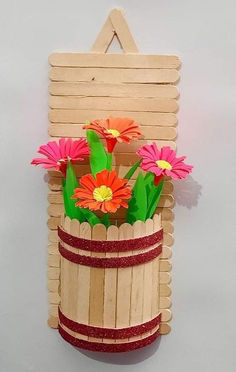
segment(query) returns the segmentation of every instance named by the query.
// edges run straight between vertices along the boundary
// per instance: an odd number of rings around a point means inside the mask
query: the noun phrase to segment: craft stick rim
[[[75,253],[68,250],[64,247],[63,247],[59,241],[58,245],[59,251],[62,257],[74,263],[86,266],[100,268],[120,268],[131,267],[146,263],[154,259],[159,256],[162,252],[162,244],[149,251],[148,252],[135,255],[119,257],[107,257],[103,258],[91,256],[86,256]]]
[[[149,345],[153,343],[160,335],[159,329],[154,333],[150,336],[136,341],[118,343],[112,344],[106,343],[92,342],[80,339],[77,338],[71,335],[59,324],[58,326],[58,330],[62,338],[69,343],[74,346],[78,348],[92,351],[103,352],[115,353],[126,352],[132,351]]]
[[[98,327],[80,323],[74,321],[74,320],[70,319],[64,315],[58,306],[58,312],[60,324],[66,326],[70,330],[87,336],[99,338],[116,339],[123,339],[127,338],[141,335],[149,331],[151,331],[161,323],[161,312],[154,318],[144,323],[137,325],[129,327],[121,328],[110,328]]]
[[[98,252],[104,253],[107,252],[125,252],[133,250],[141,250],[151,246],[160,242],[163,238],[163,228],[154,233],[143,237],[126,240],[112,241],[91,240],[82,238],[76,237],[68,233],[61,228],[63,227],[58,226],[58,236],[65,244],[69,245],[74,248],[87,251]]]

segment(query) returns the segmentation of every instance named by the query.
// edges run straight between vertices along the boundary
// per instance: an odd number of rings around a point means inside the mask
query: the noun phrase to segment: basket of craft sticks
[[[60,289],[61,301],[59,308],[59,332],[64,339],[73,345],[82,348],[98,351],[109,351],[118,352],[136,349],[152,343],[158,336],[161,317],[159,309],[159,260],[162,250],[162,239],[163,235],[158,214],[144,222],[138,221],[132,225],[124,223],[118,227],[113,225],[107,228],[101,224],[95,225],[93,228],[86,222],[80,224],[77,220],[66,217],[62,219],[62,225],[58,228],[59,242],[59,251],[61,255],[61,285]]]

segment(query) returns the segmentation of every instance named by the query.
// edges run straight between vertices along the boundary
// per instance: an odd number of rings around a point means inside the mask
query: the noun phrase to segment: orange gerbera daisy
[[[130,199],[131,195],[131,188],[127,185],[128,179],[119,179],[115,170],[109,171],[106,169],[96,174],[96,179],[90,174],[85,175],[80,178],[80,183],[83,188],[77,188],[74,190],[75,194],[71,197],[74,199],[80,199],[74,205],[84,208],[88,208],[91,210],[100,210],[104,213],[115,213],[120,206],[127,208],[128,204],[121,199]]]
[[[110,116],[109,118],[105,119],[98,119],[91,121],[89,125],[85,125],[83,129],[90,129],[95,131],[105,137],[107,145],[107,149],[108,153],[112,153],[115,146],[117,142],[123,143],[130,143],[131,140],[136,140],[141,134],[139,126],[135,123],[133,119],[125,118],[114,117]]]

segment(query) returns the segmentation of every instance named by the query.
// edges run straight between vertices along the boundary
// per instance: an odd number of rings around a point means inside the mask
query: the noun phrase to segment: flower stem
[[[132,168],[128,171],[124,178],[125,179],[130,179],[137,169],[141,162],[141,158],[140,160],[136,162]]]
[[[108,213],[104,213],[102,219],[102,223],[108,228],[110,225],[110,218]]]
[[[107,153],[107,168],[109,171],[112,170],[112,153]]]

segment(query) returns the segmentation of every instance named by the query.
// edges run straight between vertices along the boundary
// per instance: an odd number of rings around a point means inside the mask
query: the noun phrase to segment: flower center
[[[120,133],[118,130],[114,129],[107,129],[107,132],[113,135],[113,137],[117,137],[121,134]]]
[[[171,164],[168,162],[164,160],[159,160],[155,162],[157,163],[155,164],[157,164],[159,168],[164,169],[171,170],[172,168]]]
[[[61,163],[65,163],[66,161],[70,161],[71,159],[68,155],[67,158],[61,158],[61,159],[57,161],[57,165],[59,165],[60,167]]]
[[[112,198],[113,194],[111,188],[104,185],[103,185],[99,187],[94,189],[93,194],[94,199],[97,201],[101,202],[106,201],[110,201]]]

